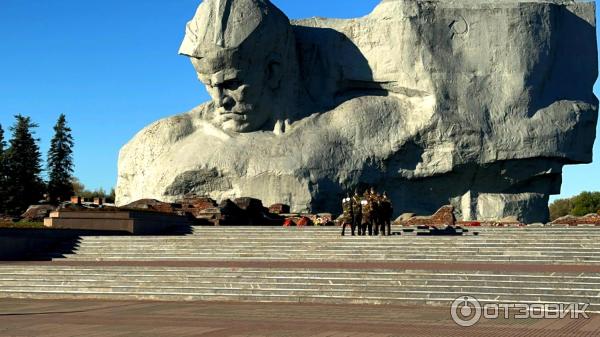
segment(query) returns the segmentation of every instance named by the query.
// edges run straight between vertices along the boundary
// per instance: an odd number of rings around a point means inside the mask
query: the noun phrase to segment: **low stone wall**
[[[49,218],[44,219],[44,225],[49,228],[62,229],[92,230],[99,231],[121,231],[138,235],[159,234],[172,228],[189,226],[189,222],[186,217],[173,214],[155,212],[133,211],[57,211],[51,213]]]

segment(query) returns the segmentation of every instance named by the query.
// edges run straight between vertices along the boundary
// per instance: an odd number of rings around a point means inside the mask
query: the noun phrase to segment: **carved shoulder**
[[[120,151],[119,161],[124,162],[137,161],[137,159],[150,160],[157,158],[165,152],[168,151],[180,141],[193,133],[207,111],[212,107],[212,103],[205,103],[195,108],[188,112],[159,120],[146,127],[136,134]]]

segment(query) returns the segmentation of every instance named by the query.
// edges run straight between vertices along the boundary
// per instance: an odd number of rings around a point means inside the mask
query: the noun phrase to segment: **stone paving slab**
[[[485,263],[441,263],[399,262],[332,262],[288,261],[182,261],[175,260],[145,261],[78,261],[59,260],[55,261],[20,261],[16,262],[6,261],[0,261],[0,266],[64,266],[87,267],[118,267],[122,266],[141,267],[166,267],[199,268],[221,267],[228,268],[279,268],[302,269],[337,269],[360,270],[382,269],[389,270],[424,270],[447,271],[482,271],[546,273],[550,272],[561,273],[600,273],[600,265],[568,265],[554,264],[550,265],[538,264]]]
[[[526,336],[530,337],[579,336],[600,336],[600,316],[592,315],[590,319],[536,320],[522,320],[510,319],[484,320],[470,328],[461,327],[452,322],[449,308],[349,305],[286,304],[257,303],[151,302],[56,300],[24,300],[0,299],[0,336],[20,337],[77,336],[142,336],[146,337],[187,336],[217,337],[221,336],[250,337],[364,337],[389,337],[470,336]]]

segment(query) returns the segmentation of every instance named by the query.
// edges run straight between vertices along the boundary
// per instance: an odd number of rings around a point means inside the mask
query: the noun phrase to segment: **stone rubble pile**
[[[437,212],[430,216],[417,216],[412,213],[402,215],[394,221],[394,225],[407,226],[423,226],[427,225],[432,226],[455,226],[456,222],[456,218],[454,214],[454,207],[451,205],[447,205],[440,208]]]
[[[566,225],[570,226],[585,225],[593,225],[600,226],[600,214],[592,213],[582,217],[578,217],[569,215],[558,218],[550,224],[559,225]]]

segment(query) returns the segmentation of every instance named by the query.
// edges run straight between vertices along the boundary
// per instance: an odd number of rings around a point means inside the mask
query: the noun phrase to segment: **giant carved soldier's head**
[[[285,119],[287,113],[285,103],[290,104],[294,90],[290,89],[294,84],[285,80],[295,73],[296,61],[294,35],[288,18],[267,0],[205,0],[200,5],[193,19],[188,23],[184,40],[180,48],[180,54],[190,57],[199,78],[205,85],[216,106],[214,113],[208,117],[214,124],[227,131],[244,132],[272,129],[277,122]]]

